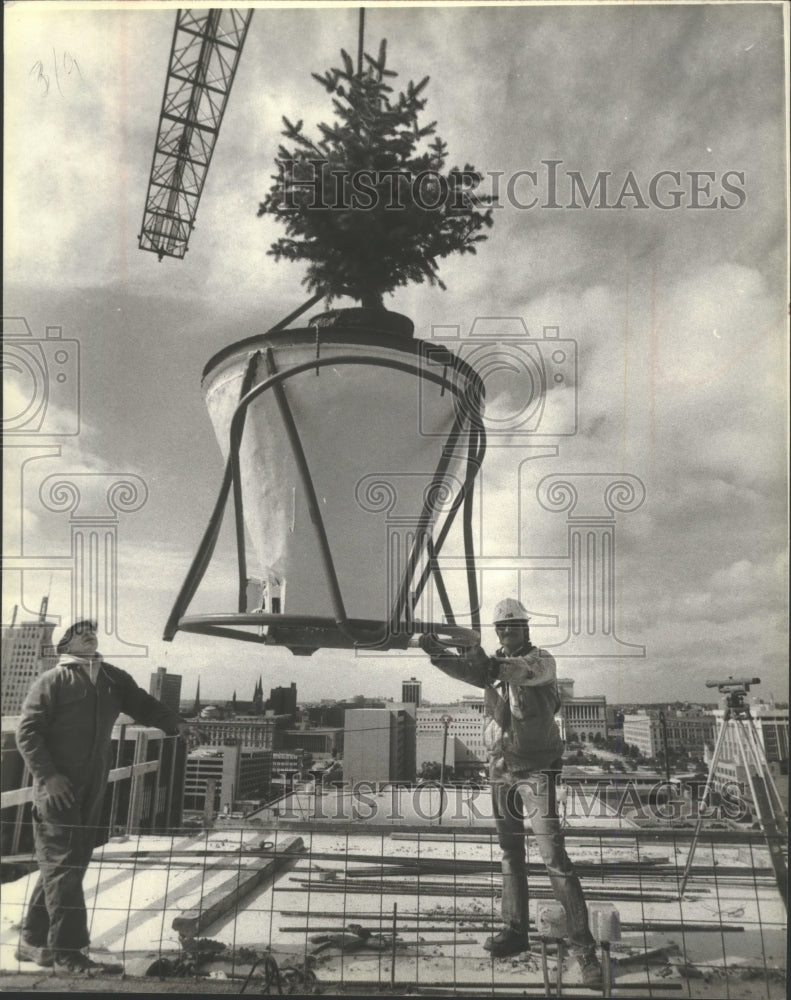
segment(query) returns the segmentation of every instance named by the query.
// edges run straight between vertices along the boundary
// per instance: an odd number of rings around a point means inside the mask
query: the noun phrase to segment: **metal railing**
[[[158,771],[160,767],[160,760],[138,763],[114,768],[109,772],[108,783],[113,783],[129,779],[141,775]],[[0,809],[17,807],[33,801],[34,795],[34,789],[31,784],[20,788],[8,790],[0,793]]]

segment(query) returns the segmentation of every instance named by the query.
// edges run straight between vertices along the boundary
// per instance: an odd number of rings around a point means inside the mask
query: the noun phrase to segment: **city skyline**
[[[786,121],[782,6],[770,4],[637,5],[374,7],[367,12],[366,48],[374,52],[383,36],[400,87],[429,73],[427,113],[450,148],[451,163],[473,162],[491,187],[500,176],[503,206],[478,254],[441,263],[447,291],[422,285],[401,289],[385,304],[415,320],[417,337],[474,339],[476,319],[500,317],[511,331],[522,321],[543,364],[554,352],[543,344],[547,329],[576,349],[575,410],[561,392],[552,395],[543,434],[497,433],[496,419],[519,410],[511,382],[487,384],[493,424],[475,513],[484,623],[501,596],[520,596],[530,609],[533,642],[552,649],[565,640],[579,593],[569,536],[582,509],[566,509],[558,482],[598,486],[593,510],[613,531],[612,630],[630,656],[557,657],[560,677],[573,677],[579,694],[604,694],[614,703],[670,698],[703,702],[706,680],[745,673],[762,677],[761,693],[783,700],[787,691],[786,371],[787,365]],[[185,261],[161,261],[136,249],[173,30],[174,10],[27,3],[6,9],[5,311],[25,321],[46,365],[67,343],[75,366],[64,383],[51,380],[42,433],[15,434],[6,469],[4,625],[17,603],[31,616],[46,593],[53,613],[71,616],[72,542],[91,510],[112,558],[101,591],[116,595],[104,652],[145,686],[157,667],[182,676],[187,697],[202,677],[203,699],[251,691],[260,676],[266,690],[293,679],[305,698],[373,690],[397,698],[402,678],[414,675],[429,702],[460,698],[474,689],[444,678],[418,650],[377,655],[327,650],[299,659],[284,650],[180,633],[168,644],[160,636],[215,501],[223,464],[199,389],[202,367],[222,347],[265,330],[305,301],[301,269],[266,257],[277,226],[255,215],[269,184],[284,114],[311,129],[332,114],[324,93],[311,78],[357,44],[357,8],[257,8]],[[234,603],[235,567],[229,515],[201,592],[202,610],[228,610]],[[23,412],[30,386],[8,374],[6,413]],[[612,483],[632,487],[635,501],[611,516]],[[484,624],[483,648],[495,649],[494,631]]]
[[[180,702],[182,706],[193,706],[197,696],[203,708],[211,704],[230,704],[234,696],[241,703],[252,703],[259,688],[270,690],[270,694],[277,690],[296,683],[284,670],[270,675],[271,685],[266,682],[266,667],[262,666],[258,675],[251,680],[253,695],[248,699],[249,691],[235,680],[227,682],[232,685],[225,693],[219,691],[211,674],[204,678],[200,675],[195,678],[193,691],[182,688]],[[323,702],[349,702],[359,697],[369,700],[381,700],[400,703],[404,685],[418,683],[430,687],[431,674],[440,673],[427,662],[421,671],[419,663],[408,678],[393,671],[391,688],[393,692],[380,690],[361,690],[359,674],[350,683],[349,691],[336,691],[334,698],[314,697],[308,692],[297,698],[297,706],[318,705]],[[704,688],[699,698],[662,698],[642,699],[624,698],[620,702],[612,700],[605,692],[589,690],[581,691],[578,687],[575,697],[597,697],[603,694],[611,705],[627,705],[641,706],[686,704],[716,707],[721,700],[704,696],[712,693],[712,689]],[[462,704],[462,699],[474,697],[473,692],[479,690],[472,685],[455,684],[453,693],[445,697],[430,698],[421,693],[421,701],[425,706]],[[780,706],[787,706],[787,691],[774,691],[760,685],[752,689],[751,700],[764,703],[776,703]],[[52,629],[53,622],[47,609],[43,620],[41,611],[36,615],[19,616],[17,608],[17,619],[13,625],[3,626],[4,638],[11,628],[43,624]],[[578,678],[558,672],[558,681],[578,685]],[[435,678],[438,689],[444,688],[445,675]],[[169,677],[183,681],[181,676],[168,673]],[[149,676],[149,685],[153,685],[154,673]],[[156,667],[157,672],[165,671],[166,667]],[[46,598],[41,607],[47,607]]]

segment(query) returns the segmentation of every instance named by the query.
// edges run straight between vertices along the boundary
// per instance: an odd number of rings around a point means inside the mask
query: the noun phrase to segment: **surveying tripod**
[[[738,760],[743,766],[750,791],[755,812],[766,841],[779,892],[787,910],[787,867],[782,845],[787,839],[787,823],[776,785],[769,769],[763,747],[758,736],[746,697],[751,685],[760,683],[760,678],[736,679],[730,677],[724,681],[706,681],[706,687],[716,687],[726,696],[723,723],[720,729],[700,804],[704,806],[710,791],[727,732],[733,733],[738,751]],[[683,894],[691,869],[696,848],[704,817],[699,814],[678,893]]]

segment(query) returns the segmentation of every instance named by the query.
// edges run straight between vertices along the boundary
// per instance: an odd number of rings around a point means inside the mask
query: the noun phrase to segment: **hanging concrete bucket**
[[[366,310],[344,310],[314,318],[307,328],[278,330],[230,346],[211,359],[204,371],[203,386],[210,415],[227,466],[213,517],[164,632],[169,641],[178,629],[288,646],[294,653],[310,653],[321,647],[404,648],[415,632],[432,632],[460,644],[475,641],[479,622],[471,522],[473,481],[483,457],[482,382],[473,370],[441,345],[414,339],[406,317]],[[184,615],[208,566],[229,495],[234,499],[238,564],[238,598],[235,612],[194,616]],[[454,560],[455,574],[464,576],[465,609],[454,611],[441,567],[441,550],[455,523],[464,558]],[[382,327],[382,320],[402,326],[397,332]]]

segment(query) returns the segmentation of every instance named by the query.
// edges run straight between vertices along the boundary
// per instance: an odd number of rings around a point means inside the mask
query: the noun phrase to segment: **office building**
[[[279,797],[294,789],[295,781],[306,778],[313,762],[312,753],[301,749],[293,750],[279,750],[273,751],[270,790],[270,798]]]
[[[295,682],[291,682],[289,687],[280,686],[270,689],[270,696],[265,705],[266,710],[277,715],[287,715],[293,718],[297,712],[297,686]]]
[[[211,814],[228,813],[240,807],[242,803],[269,798],[274,753],[270,750],[245,750],[237,743],[214,747],[200,747],[190,752],[187,758],[183,802],[185,811],[206,811],[208,805]],[[213,799],[209,804],[206,800],[207,795],[213,788]]]
[[[454,778],[476,775],[485,766],[482,762],[476,761],[471,769],[469,763],[468,748],[457,738],[449,734],[446,740],[443,732],[418,732],[417,747],[418,775],[426,764],[436,764],[442,766],[444,750],[444,762],[447,776],[452,768]]]
[[[227,743],[238,743],[245,749],[271,750],[280,747],[283,731],[292,724],[292,716],[268,714],[263,716],[244,718],[220,719],[200,718],[201,742],[203,746],[223,746]]]
[[[182,680],[181,675],[171,674],[167,672],[166,668],[160,667],[150,677],[149,693],[177,714],[180,712],[180,700]]]
[[[47,609],[48,599],[43,597],[37,620],[17,623],[17,610],[15,606],[10,626],[3,629],[0,674],[0,714],[5,715],[15,715],[19,713],[27,693],[32,683],[40,674],[56,665],[57,655],[52,644],[52,635],[57,623],[47,620]]]
[[[419,771],[423,763],[441,763],[444,742],[446,766],[454,768],[457,777],[476,774],[486,765],[487,755],[483,739],[483,699],[472,696],[457,704],[417,708],[416,758]],[[445,741],[445,724],[442,719],[448,719],[447,736]]]
[[[421,696],[422,682],[413,677],[408,680],[402,680],[402,702],[407,704],[411,703],[418,707],[421,705]]]
[[[280,746],[285,750],[292,750],[301,749],[317,757],[342,756],[344,747],[344,729],[335,727],[309,727],[305,728],[286,729],[281,732]]]
[[[711,713],[697,709],[678,711],[668,709],[664,712],[668,751],[702,756],[705,745],[711,743],[715,734],[715,720]],[[636,746],[645,757],[655,757],[663,748],[662,724],[659,710],[648,709],[623,715],[622,739],[626,744]]]
[[[392,781],[415,781],[415,705],[394,703],[384,708],[367,708],[347,709],[344,718],[344,780],[353,784],[362,781],[381,783]]]

